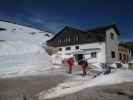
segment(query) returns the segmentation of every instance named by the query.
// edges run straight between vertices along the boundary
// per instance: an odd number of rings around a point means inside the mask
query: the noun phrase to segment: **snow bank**
[[[57,63],[57,65],[62,64],[63,59],[62,59],[60,55],[54,54],[50,57],[52,58],[52,63],[56,65]]]
[[[22,76],[27,75],[40,74],[44,72],[46,70],[51,68],[52,67],[51,60],[50,56],[46,53],[44,49],[38,45],[29,44],[25,42],[19,41],[14,42],[12,41],[2,41],[4,42],[0,42],[0,77],[7,77]]]
[[[4,41],[0,42],[0,56],[16,55],[26,54],[28,53],[32,53],[41,52],[45,50],[42,50],[42,48],[36,45],[30,44],[20,41],[14,41],[16,42],[12,41]]]
[[[58,54],[54,54],[50,57],[52,57],[52,63],[55,64],[59,65],[62,64],[62,61],[69,58],[73,57],[73,55],[64,55],[60,54],[56,53]]]
[[[36,74],[40,74],[42,71],[42,73],[47,69],[52,68],[51,59],[45,51],[41,46],[46,46],[46,41],[51,38],[51,33],[47,32],[41,31],[40,30],[24,26],[13,23],[8,22],[4,21],[0,21],[0,28],[2,28],[5,30],[1,30],[0,33],[0,77],[7,77],[20,76]]]
[[[100,63],[92,63],[93,66],[96,70],[101,71],[103,70]]]
[[[73,79],[70,79],[65,82],[58,85],[58,86],[47,91],[44,91],[38,94],[40,100],[45,99],[49,99],[58,97],[73,93],[74,93],[89,87],[100,86],[107,85],[116,84],[120,83],[133,81],[133,71],[129,70],[117,70],[117,71],[108,75],[102,75],[94,79],[91,79],[91,78],[87,76],[88,77],[84,77],[84,78],[79,76],[77,79],[77,76],[75,80],[75,76]]]

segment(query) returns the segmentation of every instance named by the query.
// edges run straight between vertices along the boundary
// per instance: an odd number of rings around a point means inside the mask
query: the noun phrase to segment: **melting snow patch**
[[[89,87],[100,86],[105,85],[118,84],[120,83],[133,81],[133,71],[129,70],[117,70],[117,71],[108,75],[100,75],[100,76],[93,79],[92,79],[88,76],[84,77],[84,78],[80,76],[78,78],[76,77],[70,78],[72,79],[67,80],[63,83],[59,84],[58,86],[47,91],[42,91],[42,92],[38,94],[39,100],[48,99],[54,98],[62,96],[69,94],[74,93]]]

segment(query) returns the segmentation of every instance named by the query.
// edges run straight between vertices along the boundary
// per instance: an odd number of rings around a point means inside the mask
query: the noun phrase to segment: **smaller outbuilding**
[[[121,61],[123,63],[128,63],[128,58],[129,50],[127,45],[125,44],[127,43],[121,43],[123,42],[119,43],[118,50],[119,61]]]
[[[132,68],[133,70],[133,42],[126,42],[126,44],[128,47],[128,55],[129,57],[128,58],[129,68]]]

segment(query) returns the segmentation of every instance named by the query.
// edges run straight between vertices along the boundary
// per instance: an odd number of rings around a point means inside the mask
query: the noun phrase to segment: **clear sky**
[[[18,24],[27,25],[44,30],[56,33],[57,32],[62,29],[66,25],[85,30],[95,27],[99,26],[108,25],[114,23],[116,23],[121,34],[121,38],[124,40],[133,40],[133,0],[0,0],[0,19],[3,20],[9,20],[18,23]]]

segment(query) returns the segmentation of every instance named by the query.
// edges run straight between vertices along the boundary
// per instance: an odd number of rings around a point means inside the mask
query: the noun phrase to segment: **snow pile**
[[[126,69],[130,68],[129,67],[128,64],[122,64],[122,67]]]
[[[42,71],[42,73],[46,70],[52,68],[51,59],[46,52],[42,46],[46,46],[46,41],[52,37],[51,34],[52,33],[42,31],[32,28],[24,26],[18,25],[17,24],[4,21],[0,21],[0,28],[3,30],[0,30],[0,77],[7,77],[20,76],[36,74],[40,74]]]
[[[61,56],[54,54],[50,57],[52,57],[52,63],[54,64],[58,64],[56,65],[61,64],[62,64],[62,60]]]
[[[131,59],[130,58],[129,63],[132,63],[133,65],[133,59]]]
[[[103,70],[100,63],[93,63],[90,65],[94,65],[93,66],[96,70],[101,71]]]
[[[69,58],[73,57],[73,55],[64,55],[60,54],[56,53],[58,54],[54,54],[50,57],[52,57],[52,63],[56,65],[58,65],[62,64],[62,61]]]
[[[54,98],[62,96],[73,93],[80,91],[89,87],[100,86],[106,85],[117,84],[125,82],[129,82],[133,81],[133,71],[129,70],[117,70],[117,71],[108,75],[100,75],[100,76],[93,79],[87,76],[85,77],[80,77],[82,76],[76,77],[71,78],[73,79],[65,80],[67,81],[58,85],[58,86],[47,91],[44,91],[38,94],[39,98],[39,100],[48,99]]]
[[[30,53],[35,53],[40,51],[40,52],[45,50],[42,50],[42,48],[36,45],[30,44],[20,41],[12,42],[14,41],[3,41],[1,42],[0,43],[0,56],[16,55],[18,55]]]
[[[0,43],[0,77],[4,77],[3,78],[7,77],[22,76],[27,75],[40,74],[47,70],[48,69],[52,68],[51,59],[50,57],[41,46],[37,45],[29,44],[25,42],[19,41],[14,42],[12,41],[3,41],[1,42]]]

